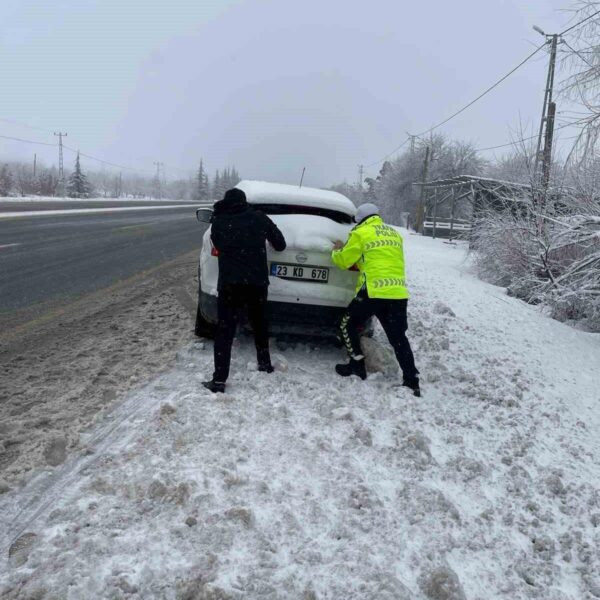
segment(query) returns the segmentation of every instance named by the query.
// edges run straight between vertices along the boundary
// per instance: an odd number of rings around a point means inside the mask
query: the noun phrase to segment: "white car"
[[[348,198],[337,192],[297,186],[246,180],[235,186],[244,191],[249,204],[263,211],[274,221],[286,239],[287,247],[284,252],[276,252],[267,244],[267,258],[270,277],[268,308],[271,332],[308,335],[330,336],[336,333],[343,312],[354,296],[358,273],[354,271],[343,271],[334,266],[331,257],[333,243],[337,240],[345,241],[352,226],[356,208]],[[196,327],[196,335],[212,337],[217,319],[218,252],[211,243],[211,227],[204,233],[199,265],[199,297]],[[209,208],[198,208],[197,215],[198,221],[210,223],[213,210]]]

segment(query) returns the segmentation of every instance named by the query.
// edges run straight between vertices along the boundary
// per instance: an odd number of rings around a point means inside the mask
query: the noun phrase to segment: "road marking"
[[[195,208],[201,208],[202,204],[196,205],[185,204],[183,205],[152,206],[123,207],[111,208],[77,209],[28,211],[0,212],[0,219],[7,218],[41,216],[47,216],[83,214],[111,213],[118,212],[157,210],[162,210],[182,208],[189,208],[191,212],[195,212]]]
[[[145,227],[152,226],[156,224],[155,222],[143,222],[145,223],[140,223],[138,224],[119,227],[115,228],[115,231],[134,229]]]
[[[0,249],[1,249],[18,246],[22,244],[20,243],[12,243],[8,244],[0,245]]]

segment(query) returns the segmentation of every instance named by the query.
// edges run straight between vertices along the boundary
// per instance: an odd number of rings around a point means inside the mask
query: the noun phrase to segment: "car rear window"
[[[292,215],[297,214],[322,216],[330,219],[338,223],[347,224],[352,223],[352,217],[345,213],[335,210],[302,205],[280,204],[254,204],[251,205],[269,215]]]

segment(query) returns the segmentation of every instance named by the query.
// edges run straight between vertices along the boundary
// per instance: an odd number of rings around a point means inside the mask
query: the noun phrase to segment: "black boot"
[[[209,381],[202,382],[202,385],[210,391],[214,393],[225,393],[225,383],[215,381],[212,379]]]
[[[274,369],[271,362],[270,353],[268,348],[266,349],[261,348],[257,350],[257,355],[258,371],[263,372],[269,373],[273,373]]]
[[[359,377],[364,381],[367,377],[365,362],[364,358],[357,360],[351,358],[348,364],[337,364],[335,368],[337,374],[343,377],[355,375]]]
[[[414,396],[419,397],[421,396],[419,381],[419,377],[415,377],[411,379],[404,379],[403,382],[403,386],[407,387],[413,391]]]

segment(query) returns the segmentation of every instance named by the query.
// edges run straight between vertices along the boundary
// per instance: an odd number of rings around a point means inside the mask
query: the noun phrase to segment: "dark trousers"
[[[380,322],[394,351],[405,380],[410,382],[416,378],[419,372],[415,365],[413,353],[409,342],[406,336],[407,324],[407,300],[369,298],[365,290],[361,291],[350,304],[342,320],[340,328],[343,342],[351,358],[356,358],[362,356],[359,332],[369,318],[376,316]]]
[[[215,370],[212,380],[225,383],[229,375],[232,345],[242,308],[247,307],[248,319],[254,334],[258,364],[270,364],[267,314],[266,314],[268,287],[239,284],[223,286],[218,295],[218,318],[214,346],[214,358]]]

